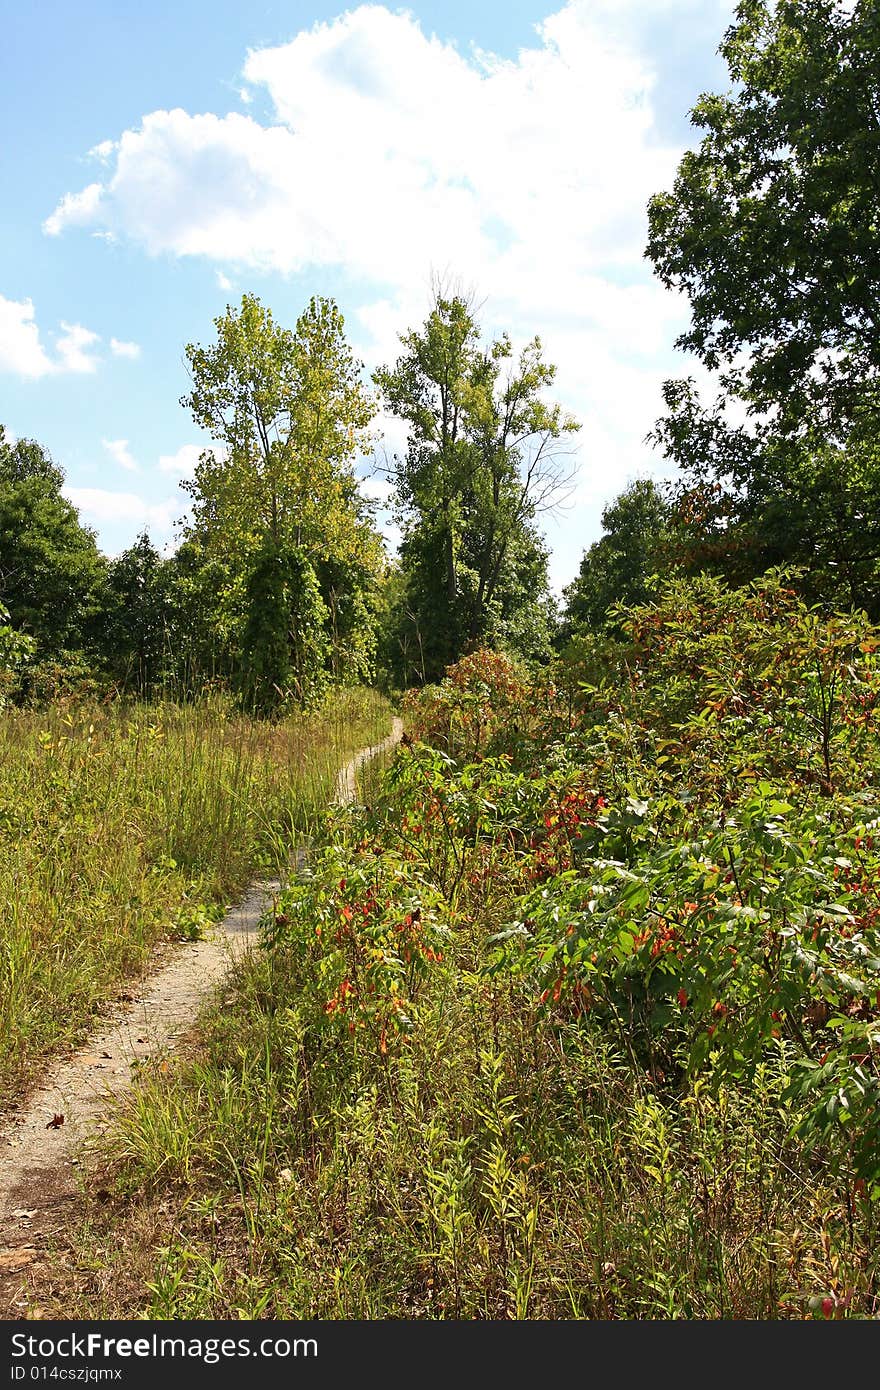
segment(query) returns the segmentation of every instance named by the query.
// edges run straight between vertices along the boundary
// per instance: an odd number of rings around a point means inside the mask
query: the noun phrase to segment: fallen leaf
[[[63,1125],[65,1121],[65,1115],[55,1113],[49,1122],[45,1126],[46,1129],[60,1129]]]

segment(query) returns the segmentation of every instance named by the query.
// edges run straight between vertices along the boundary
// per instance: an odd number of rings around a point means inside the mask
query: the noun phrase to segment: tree
[[[0,599],[10,614],[13,628],[36,639],[38,657],[51,658],[92,648],[99,590],[105,566],[92,531],[81,525],[76,508],[60,493],[65,474],[36,441],[19,440],[10,445],[0,425]]]
[[[693,321],[678,343],[718,377],[719,393],[707,408],[691,379],[665,383],[666,412],[653,437],[684,471],[679,509],[690,567],[703,564],[739,584],[780,563],[802,566],[797,583],[806,596],[830,606],[853,603],[880,617],[880,457],[878,453],[880,330],[876,269],[880,238],[880,0],[845,5],[834,0],[743,0],[721,47],[735,86],[730,94],[703,96],[691,117],[704,134],[699,148],[683,157],[673,189],[651,200],[648,252],[663,283],[688,294]]]
[[[719,469],[713,476],[711,452],[708,466],[689,465],[670,499],[667,553],[686,572],[712,571],[734,586],[746,583],[777,566],[791,567],[791,580],[803,597],[828,609],[861,607],[876,621],[880,616],[880,451],[868,441],[854,441],[845,449],[818,442],[811,448],[778,438],[768,438],[754,456],[748,471],[738,469],[735,478]]]
[[[9,624],[9,613],[0,602],[0,710],[4,707],[15,688],[21,672],[33,656],[34,646],[33,639],[15,631]]]
[[[425,326],[401,336],[403,351],[394,366],[379,368],[374,377],[389,410],[407,423],[408,441],[405,456],[393,459],[392,472],[404,534],[401,555],[408,578],[406,611],[418,642],[406,641],[410,651],[418,650],[424,676],[431,680],[470,643],[484,641],[499,621],[511,625],[513,587],[509,583],[517,556],[534,560],[536,538],[530,527],[536,515],[557,501],[569,478],[561,462],[560,440],[578,427],[559,407],[543,399],[555,376],[555,367],[544,362],[541,341],[536,337],[516,354],[507,334],[483,348],[472,304],[460,294],[448,294],[438,285]]]
[[[352,625],[369,618],[362,591],[377,583],[383,564],[381,542],[358,490],[353,467],[357,452],[365,447],[374,409],[345,336],[343,317],[332,300],[313,299],[292,330],[281,328],[255,295],[244,295],[239,311],[230,308],[216,320],[217,342],[207,347],[190,344],[186,350],[193,386],[182,402],[218,444],[203,454],[188,488],[194,503],[188,537],[223,576],[216,614],[228,640],[237,623],[245,668],[252,672],[257,658],[245,645],[259,631],[266,656],[265,616],[251,611],[256,594],[293,595],[298,586],[277,577],[293,554],[325,578],[328,588],[322,599],[327,629],[326,654],[340,680],[363,674],[370,661],[369,630],[352,637]],[[278,639],[294,641],[294,631],[275,605],[272,609],[280,625]]]
[[[583,630],[602,631],[614,626],[608,613],[616,603],[632,606],[644,602],[648,596],[648,577],[663,563],[661,551],[668,534],[670,520],[669,509],[661,493],[651,480],[641,479],[635,481],[603,511],[601,520],[605,534],[585,551],[577,578],[563,591],[566,604],[563,623],[563,638]]]
[[[143,531],[134,544],[109,563],[103,598],[102,639],[106,664],[113,677],[123,689],[131,689],[140,696],[150,695],[166,673],[166,658],[170,652],[168,565],[153,545],[147,533]]]
[[[766,427],[785,436],[802,436],[819,426],[826,442],[842,444],[853,431],[876,431],[880,358],[880,306],[876,273],[880,234],[880,2],[871,0],[844,5],[837,0],[742,0],[721,47],[735,89],[730,94],[701,96],[692,113],[692,123],[706,132],[698,149],[683,156],[672,191],[650,201],[648,254],[664,284],[687,293],[693,322],[677,343],[721,375],[723,391],[744,401],[752,415],[773,414]]]
[[[359,449],[365,448],[373,407],[360,380],[359,369],[344,336],[344,320],[334,302],[313,298],[293,331],[281,328],[256,296],[245,294],[239,311],[230,308],[216,320],[217,342],[207,348],[191,344],[185,349],[194,386],[182,402],[221,447],[204,452],[192,481],[185,484],[194,502],[194,529],[217,538],[224,549],[233,536],[247,540],[267,534],[315,550],[352,548],[352,502],[357,490],[351,465]]]
[[[256,555],[247,580],[247,621],[244,629],[242,682],[245,706],[260,717],[272,717],[283,711],[293,698],[303,709],[318,702],[326,684],[326,661],[329,642],[326,632],[326,611],[313,568],[302,549],[277,542],[270,535]]]

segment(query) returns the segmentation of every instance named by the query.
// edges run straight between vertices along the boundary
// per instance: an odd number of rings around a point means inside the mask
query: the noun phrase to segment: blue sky
[[[699,92],[726,86],[716,47],[733,14],[728,0],[574,0],[566,6],[519,0],[342,8],[334,4],[45,0],[26,6],[2,0],[0,187],[0,420],[12,434],[40,439],[67,472],[67,492],[108,553],[119,553],[145,525],[159,545],[170,545],[187,502],[177,484],[206,442],[178,402],[187,388],[182,346],[212,338],[212,319],[247,289],[259,294],[282,322],[292,323],[313,292],[335,296],[366,369],[394,358],[397,334],[425,318],[431,273],[446,272],[475,290],[487,334],[507,329],[519,341],[538,333],[559,369],[555,395],[580,420],[575,487],[566,509],[545,521],[556,588],[573,577],[584,548],[599,534],[601,509],[631,478],[663,469],[642,439],[660,410],[661,380],[693,369],[671,349],[686,307],[656,284],[643,257],[646,199],[670,183],[681,152],[694,137],[686,113]],[[394,422],[380,421],[389,450],[402,443]],[[364,487],[382,503],[383,479],[374,474]]]

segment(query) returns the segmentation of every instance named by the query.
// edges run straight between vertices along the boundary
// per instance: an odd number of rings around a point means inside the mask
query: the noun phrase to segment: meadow
[[[204,933],[258,870],[268,876],[286,872],[289,855],[310,832],[333,790],[339,766],[356,749],[388,731],[387,704],[373,692],[340,691],[320,713],[295,715],[280,724],[259,723],[235,712],[229,701],[210,697],[190,705],[58,702],[44,711],[8,708],[0,712],[0,1094],[6,1104],[21,1094],[50,1053],[80,1041],[106,998],[153,962],[157,948]]]

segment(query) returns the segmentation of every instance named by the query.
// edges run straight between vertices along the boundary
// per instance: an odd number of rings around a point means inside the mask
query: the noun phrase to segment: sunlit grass
[[[3,711],[0,715],[0,1097],[8,1101],[25,1085],[46,1053],[80,1036],[103,999],[126,977],[142,971],[160,941],[194,935],[209,916],[242,890],[255,870],[282,874],[299,839],[307,837],[332,793],[340,764],[357,749],[386,735],[389,727],[388,705],[371,691],[340,692],[325,709],[272,726],[245,719],[218,701],[189,705],[58,707],[48,712]]]

